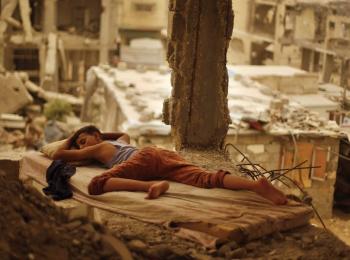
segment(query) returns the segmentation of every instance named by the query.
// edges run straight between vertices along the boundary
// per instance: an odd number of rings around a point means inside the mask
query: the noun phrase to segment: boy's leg
[[[285,195],[264,178],[257,181],[248,180],[248,179],[232,175],[229,172],[221,170],[215,173],[212,173],[201,168],[188,163],[179,155],[175,153],[167,151],[162,151],[161,156],[160,171],[164,172],[164,179],[165,179],[203,188],[224,188],[234,190],[247,190],[255,192],[276,204],[286,204],[286,199]]]
[[[286,196],[280,191],[271,184],[266,178],[262,178],[257,181],[249,180],[248,179],[232,175],[225,175],[223,179],[223,188],[234,190],[247,190],[255,192],[265,198],[268,199],[277,205],[284,205],[287,201]]]
[[[154,199],[158,197],[169,189],[169,183],[165,181],[143,181],[113,177],[108,179],[105,183],[103,187],[103,192],[122,191],[140,191],[149,192],[145,199]]]

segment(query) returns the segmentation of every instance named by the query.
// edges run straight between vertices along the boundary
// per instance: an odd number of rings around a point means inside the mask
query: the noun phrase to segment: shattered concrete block
[[[250,152],[256,154],[264,153],[265,152],[265,148],[263,144],[257,144],[253,145],[248,145],[247,148],[248,152]]]
[[[5,114],[0,114],[0,126],[5,128],[16,129],[24,129],[26,125],[25,119],[21,116],[14,114],[7,114],[3,113]]]
[[[28,92],[26,88],[23,84],[21,80],[14,75],[10,75],[4,76],[0,75],[0,113],[14,113],[28,104],[34,101],[32,97]]]
[[[12,180],[20,178],[19,177],[19,173],[20,161],[23,155],[23,153],[15,152],[2,152],[4,153],[0,153],[0,170],[4,172],[5,173],[5,177]]]

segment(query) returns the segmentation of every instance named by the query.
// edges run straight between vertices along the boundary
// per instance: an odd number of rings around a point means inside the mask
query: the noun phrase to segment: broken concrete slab
[[[21,116],[14,114],[8,114],[2,113],[4,114],[0,114],[0,126],[5,128],[14,129],[24,129],[26,125],[25,119]]]
[[[24,154],[20,152],[16,152],[10,151],[12,152],[1,152],[0,155],[0,170],[4,172],[7,179],[18,179],[19,177],[19,169],[20,161],[23,155]]]
[[[28,92],[26,88],[23,84],[19,78],[12,74],[9,74],[5,76],[0,75],[0,113],[14,113],[28,104],[34,101],[32,97]]]

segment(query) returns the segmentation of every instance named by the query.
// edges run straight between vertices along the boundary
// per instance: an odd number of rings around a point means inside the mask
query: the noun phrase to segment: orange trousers
[[[103,193],[103,187],[107,180],[111,178],[123,178],[146,181],[157,180],[167,180],[181,183],[203,188],[223,188],[223,180],[226,174],[231,174],[227,171],[219,170],[218,172],[214,173],[205,170],[189,163],[183,158],[175,152],[155,147],[146,147],[138,151],[130,158],[120,164],[116,165],[107,172],[93,178],[89,184],[88,189],[89,194],[94,195],[98,195]]]

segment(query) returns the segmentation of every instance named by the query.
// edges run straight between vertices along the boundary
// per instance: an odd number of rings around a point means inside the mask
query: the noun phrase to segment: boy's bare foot
[[[149,199],[155,199],[157,198],[164,193],[169,189],[169,183],[166,181],[159,181],[161,182],[156,182],[156,183],[151,185],[148,191],[148,195],[144,198]]]
[[[258,186],[256,192],[263,197],[273,202],[274,204],[279,205],[283,205],[287,203],[287,199],[285,195],[279,190],[272,185],[266,178],[262,178],[258,180]]]

